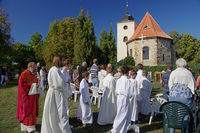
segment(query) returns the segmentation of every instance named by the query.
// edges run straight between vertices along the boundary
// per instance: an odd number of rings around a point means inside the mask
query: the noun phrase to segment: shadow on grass
[[[72,132],[75,133],[105,133],[109,131],[112,127],[112,125],[108,125],[102,126],[98,125],[97,122],[98,112],[93,112],[93,116],[94,120],[92,125],[86,127],[82,127],[82,123],[78,121],[76,117],[70,118],[69,120],[71,125],[73,125]]]
[[[5,87],[0,85],[0,89],[4,89],[11,88],[18,85],[18,79],[14,79],[10,81],[6,84],[6,86]]]
[[[140,132],[143,133],[144,133],[156,130],[162,130],[162,114],[159,114],[153,117],[153,120],[150,126],[149,123],[148,125],[149,119],[146,121],[144,122],[146,123],[141,124],[140,127]]]

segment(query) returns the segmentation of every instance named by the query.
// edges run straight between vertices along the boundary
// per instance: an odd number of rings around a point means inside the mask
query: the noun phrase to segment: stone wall
[[[175,52],[174,47],[172,44],[172,40],[163,38],[159,38],[156,37],[152,38],[144,38],[144,40],[140,39],[136,40],[133,41],[128,44],[128,52],[129,56],[133,56],[136,65],[140,63],[141,63],[145,66],[150,66],[165,65],[174,64],[175,58]],[[148,47],[149,49],[149,59],[143,59],[143,47]],[[131,52],[132,50],[132,54]]]
[[[156,66],[157,64],[157,38],[149,38],[151,39],[147,39],[141,40],[142,39],[137,40],[133,40],[135,41],[129,43],[128,45],[128,49],[129,55],[131,55],[130,50],[131,52],[130,48],[131,50],[132,48],[132,55],[135,61],[136,65],[140,63],[141,63],[146,66]],[[148,47],[149,49],[149,59],[144,59],[143,61],[143,47]]]
[[[167,39],[163,38],[158,38],[158,52],[157,56],[158,55],[157,59],[158,61],[158,65],[167,65],[172,64],[172,40]]]

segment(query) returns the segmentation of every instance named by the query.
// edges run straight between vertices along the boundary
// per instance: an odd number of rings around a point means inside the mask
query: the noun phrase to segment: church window
[[[128,28],[128,26],[126,25],[122,28],[125,30],[129,29]]]
[[[163,58],[162,58],[164,62],[164,53],[163,55]]]
[[[149,47],[143,47],[143,60],[148,59],[149,59]]]
[[[128,37],[126,35],[123,39],[123,43],[124,42],[128,41]]]
[[[130,56],[132,56],[132,49],[130,49]]]
[[[151,28],[147,25],[144,25],[146,26],[142,29],[144,29]]]

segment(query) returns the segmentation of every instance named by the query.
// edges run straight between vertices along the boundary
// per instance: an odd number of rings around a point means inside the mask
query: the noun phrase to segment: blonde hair
[[[60,67],[60,65],[61,57],[57,55],[58,56],[54,56],[52,66]]]

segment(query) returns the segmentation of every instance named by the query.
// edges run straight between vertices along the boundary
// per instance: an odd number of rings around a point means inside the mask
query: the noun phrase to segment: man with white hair
[[[179,58],[176,62],[176,66],[177,68],[173,71],[171,73],[169,80],[169,101],[176,101],[181,102],[185,104],[191,108],[192,108],[192,98],[195,93],[196,87],[195,79],[194,78],[191,72],[189,71],[185,68],[187,64],[185,60],[183,58]],[[174,133],[174,129],[171,128],[170,131],[170,133]],[[184,118],[185,122],[187,122],[187,118]]]
[[[39,100],[39,95],[36,91],[35,93],[29,90],[32,88],[38,88],[38,81],[36,71],[36,65],[34,62],[30,62],[29,64],[28,62],[28,67],[25,71],[21,73],[18,84],[18,95],[17,114],[17,118],[18,120],[21,124],[21,131],[26,131],[30,133],[39,133],[36,129],[37,120],[36,117],[38,116]],[[36,90],[38,89],[34,89]],[[33,93],[30,93],[31,92]]]

